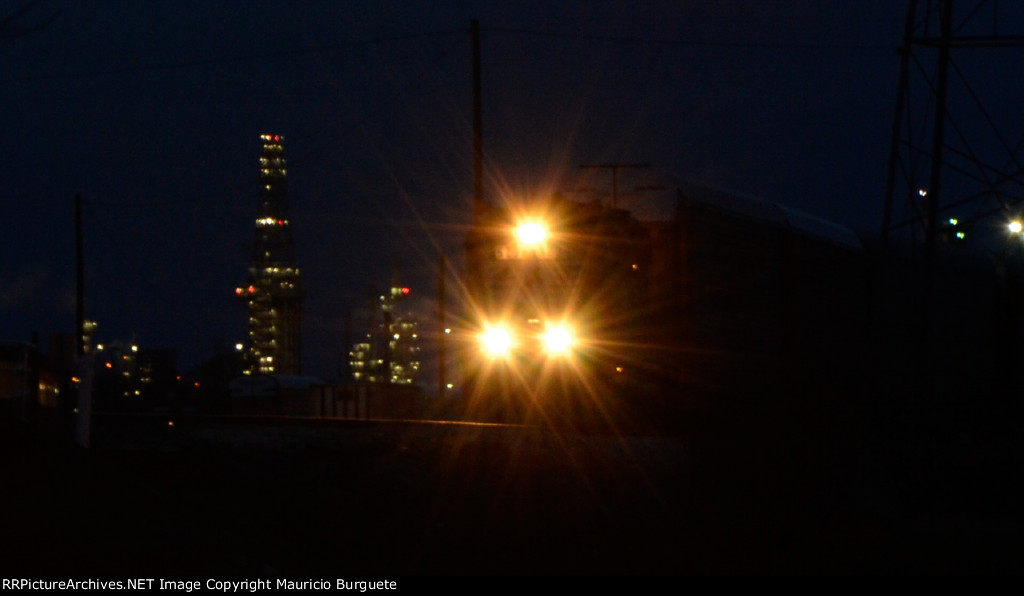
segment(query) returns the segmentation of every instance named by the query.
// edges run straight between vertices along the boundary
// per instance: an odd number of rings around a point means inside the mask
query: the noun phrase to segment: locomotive
[[[843,226],[767,200],[672,180],[664,184],[662,209],[655,213],[636,201],[625,208],[555,197],[527,204],[485,208],[465,238],[467,316],[461,360],[464,377],[463,397],[469,418],[552,424],[593,421],[617,427],[633,423],[745,419],[760,424],[818,424],[828,417],[959,421],[968,413],[997,420],[1017,420],[1023,410],[1024,381],[1016,373],[1024,359],[1024,271],[1019,232],[1010,227],[1004,249],[957,240],[942,244],[931,274],[915,245],[882,247]]]
[[[635,381],[642,368],[645,337],[652,323],[650,266],[652,249],[650,230],[626,211],[594,203],[580,203],[555,196],[515,208],[489,208],[466,237],[466,287],[469,300],[468,330],[462,363],[465,376],[463,392],[471,417],[545,423],[562,421],[586,411],[595,416],[609,407],[608,396]]]
[[[716,408],[740,407],[751,413],[751,394],[798,395],[856,385],[865,339],[867,263],[860,239],[848,229],[769,202],[695,186],[675,185],[672,215],[640,220],[627,209],[554,197],[508,207],[486,206],[465,239],[467,312],[461,363],[464,375],[463,396],[469,418],[547,424],[586,421],[619,426],[635,419],[679,415],[680,408],[713,401]]]

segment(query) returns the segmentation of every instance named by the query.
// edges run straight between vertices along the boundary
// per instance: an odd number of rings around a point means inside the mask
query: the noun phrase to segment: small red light
[[[277,225],[282,226],[284,225],[284,221],[282,220],[278,220]]]
[[[249,286],[248,289],[248,291],[250,294],[255,292],[256,291],[254,286]]]
[[[410,289],[408,287],[405,287],[401,288],[401,293],[404,294],[408,294],[410,293]]]
[[[241,295],[243,292],[243,288],[239,288],[241,287],[237,288],[236,289],[236,295]]]

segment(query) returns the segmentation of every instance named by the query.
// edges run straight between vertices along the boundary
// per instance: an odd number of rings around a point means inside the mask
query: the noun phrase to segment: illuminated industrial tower
[[[300,374],[300,360],[302,304],[304,294],[299,270],[297,266],[289,218],[285,160],[283,154],[283,136],[264,134],[261,139],[259,206],[255,221],[256,235],[247,283],[235,290],[237,296],[247,301],[249,321],[248,374]]]

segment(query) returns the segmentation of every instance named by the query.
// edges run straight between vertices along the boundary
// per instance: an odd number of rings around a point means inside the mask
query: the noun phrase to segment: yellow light
[[[1009,232],[1016,234],[1021,233],[1024,229],[1024,225],[1019,221],[1012,221],[1008,226]]]
[[[558,325],[547,328],[543,336],[544,345],[547,351],[551,354],[559,355],[568,353],[573,343],[573,337],[571,331],[565,326]]]
[[[508,353],[512,346],[512,336],[508,330],[502,327],[491,327],[484,330],[480,337],[481,344],[485,353],[493,357],[499,357]]]
[[[519,225],[516,230],[516,237],[520,244],[531,246],[543,243],[547,237],[547,229],[542,223],[536,222],[526,222]]]

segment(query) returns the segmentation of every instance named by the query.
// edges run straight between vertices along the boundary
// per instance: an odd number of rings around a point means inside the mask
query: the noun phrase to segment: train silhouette
[[[467,417],[544,424],[567,420],[604,421],[614,426],[627,419],[676,420],[698,410],[731,416],[760,417],[840,411],[910,417],[943,411],[950,416],[984,402],[989,413],[1017,409],[1022,389],[1016,374],[1023,357],[1020,266],[1011,254],[978,253],[960,241],[941,246],[939,264],[929,274],[912,246],[895,246],[884,252],[848,228],[769,201],[699,186],[677,184],[672,216],[640,219],[627,210],[595,201],[576,201],[557,196],[485,209],[465,238],[467,309],[460,353]]]

